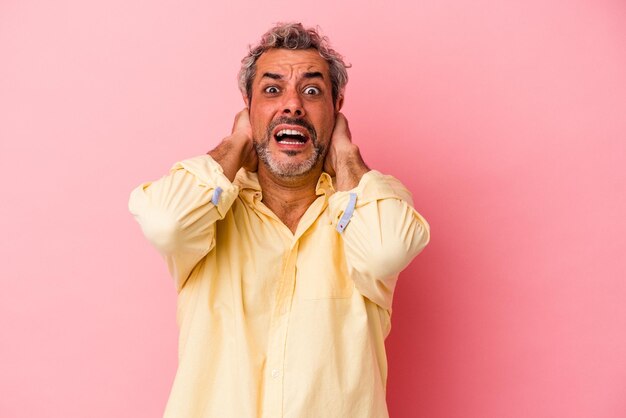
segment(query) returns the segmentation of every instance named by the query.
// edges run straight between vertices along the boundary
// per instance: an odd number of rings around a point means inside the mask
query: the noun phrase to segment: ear
[[[340,94],[335,102],[335,113],[341,112],[340,111],[344,102],[344,96]]]
[[[250,101],[247,95],[246,94],[242,94],[242,97],[247,109],[251,108],[250,107]]]

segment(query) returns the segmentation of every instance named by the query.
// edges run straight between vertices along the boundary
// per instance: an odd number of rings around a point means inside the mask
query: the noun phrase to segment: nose
[[[298,93],[295,89],[285,92],[283,105],[282,114],[286,116],[297,117],[301,117],[305,115],[302,99]]]

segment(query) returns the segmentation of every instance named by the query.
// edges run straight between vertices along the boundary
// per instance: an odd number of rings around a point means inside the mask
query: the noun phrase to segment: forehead
[[[279,74],[286,78],[296,77],[301,74],[307,72],[321,72],[324,76],[325,80],[329,81],[329,67],[327,62],[319,54],[316,49],[296,50],[282,49],[277,48],[266,51],[262,54],[256,62],[257,72],[257,79],[261,78],[266,72]]]

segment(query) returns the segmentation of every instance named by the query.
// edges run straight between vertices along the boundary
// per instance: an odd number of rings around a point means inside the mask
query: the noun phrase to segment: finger
[[[349,139],[351,139],[351,135],[348,124],[347,118],[343,114],[339,112],[337,115],[333,132],[333,136],[345,136]]]
[[[249,115],[247,108],[245,108],[236,114],[233,126],[233,130],[232,131],[234,132],[238,130],[246,130],[250,126]]]

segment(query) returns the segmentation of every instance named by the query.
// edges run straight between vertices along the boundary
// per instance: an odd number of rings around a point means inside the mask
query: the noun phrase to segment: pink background
[[[352,65],[345,109],[355,138],[371,166],[399,177],[413,191],[417,209],[432,223],[432,243],[402,275],[395,299],[392,335],[388,338],[389,371],[388,398],[392,417],[456,418],[545,417],[617,418],[626,416],[626,123],[626,4],[619,0],[403,1],[229,2],[118,0],[99,1],[59,0],[54,1],[4,0],[0,3],[0,168],[1,172],[0,417],[160,417],[176,367],[175,291],[160,257],[145,241],[126,208],[129,191],[141,181],[160,177],[176,160],[206,152],[229,132],[234,114],[243,106],[234,79],[246,47],[275,21],[296,20],[319,25]]]

